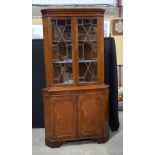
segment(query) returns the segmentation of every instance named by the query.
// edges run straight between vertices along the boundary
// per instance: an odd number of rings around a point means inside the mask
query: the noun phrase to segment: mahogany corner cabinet
[[[54,9],[45,9],[41,10],[43,22],[44,44],[44,60],[45,64],[46,86],[43,90],[44,108],[45,138],[45,145],[52,147],[60,147],[64,143],[68,141],[83,140],[89,139],[97,141],[97,143],[105,143],[109,138],[109,123],[108,119],[109,93],[109,86],[104,84],[104,14],[105,10],[100,8],[101,9],[94,8],[90,9],[86,8],[67,8],[63,9],[58,8]]]

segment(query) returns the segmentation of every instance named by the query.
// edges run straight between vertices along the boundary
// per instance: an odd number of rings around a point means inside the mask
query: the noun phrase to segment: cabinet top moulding
[[[100,8],[52,8],[50,9],[45,9],[41,10],[42,14],[42,17],[46,17],[50,16],[57,17],[61,17],[66,16],[70,17],[77,16],[90,16],[88,17],[95,16],[103,16],[105,11],[104,9]]]

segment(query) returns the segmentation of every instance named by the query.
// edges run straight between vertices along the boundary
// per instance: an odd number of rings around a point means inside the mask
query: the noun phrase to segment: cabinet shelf
[[[53,40],[52,42],[55,43],[63,43],[68,42],[66,43],[71,43],[73,41],[69,40],[65,40],[65,41],[66,42],[62,41]],[[87,42],[85,43],[95,42],[96,43],[98,41],[94,40],[89,40],[91,39],[87,40],[77,40],[80,42]],[[52,46],[54,46],[53,44]]]
[[[68,59],[64,60],[60,60],[62,61],[56,60],[54,60],[53,63],[58,64],[59,64],[72,63],[72,59]]]
[[[88,24],[83,23],[85,24],[78,24],[78,26],[92,26],[90,25],[94,26],[97,26],[97,24],[87,23]]]
[[[88,43],[92,42],[96,43],[98,41],[94,40],[79,40],[79,42],[84,42]]]
[[[90,62],[97,62],[97,59],[92,59],[84,60],[86,59],[81,59],[77,62],[81,63]]]
[[[51,42],[55,43],[59,43],[57,42],[62,43],[69,42],[69,43],[73,41],[69,40],[62,41],[54,40]]]
[[[88,81],[90,82],[86,81],[79,81],[79,84],[85,84],[94,83],[98,81],[90,81],[92,82]]]
[[[60,60],[62,61],[56,60],[54,60],[53,63],[58,64],[72,63],[72,59],[67,59],[65,60]],[[93,62],[97,62],[99,60],[95,59],[91,59],[87,60],[83,59],[79,59],[79,61],[77,62],[82,63]]]

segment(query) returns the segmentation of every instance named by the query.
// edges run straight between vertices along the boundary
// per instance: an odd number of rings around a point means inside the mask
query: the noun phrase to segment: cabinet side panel
[[[46,83],[46,87],[50,87],[52,82],[51,69],[52,69],[51,66],[51,61],[50,63],[51,58],[51,54],[50,49],[51,51],[50,44],[50,38],[51,34],[50,34],[51,32],[50,19],[49,17],[47,18],[43,18],[43,26],[44,42],[44,57],[45,69]]]
[[[104,83],[104,18],[102,17],[98,17],[97,28],[97,43],[98,59],[98,77],[99,83],[102,83],[100,84]]]
[[[109,95],[108,91],[105,91],[104,95],[103,93],[103,135],[104,137],[108,137],[109,135]]]
[[[51,139],[53,134],[53,128],[52,130],[53,125],[52,122],[53,124],[52,119],[52,114],[51,109],[52,111],[52,106],[50,98],[46,96],[43,97],[44,101],[44,119],[45,133],[46,138]]]

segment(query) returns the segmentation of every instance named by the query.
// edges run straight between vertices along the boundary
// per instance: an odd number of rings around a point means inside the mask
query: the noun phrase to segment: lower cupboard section
[[[48,94],[49,95],[44,94],[44,110],[45,134],[46,138],[45,139],[46,145],[50,146],[51,147],[58,147],[63,143],[66,141],[80,140],[85,139],[90,139],[95,140],[99,143],[101,143],[107,141],[109,137],[108,114],[108,91],[104,91],[103,93],[86,94],[70,95],[53,96]]]

